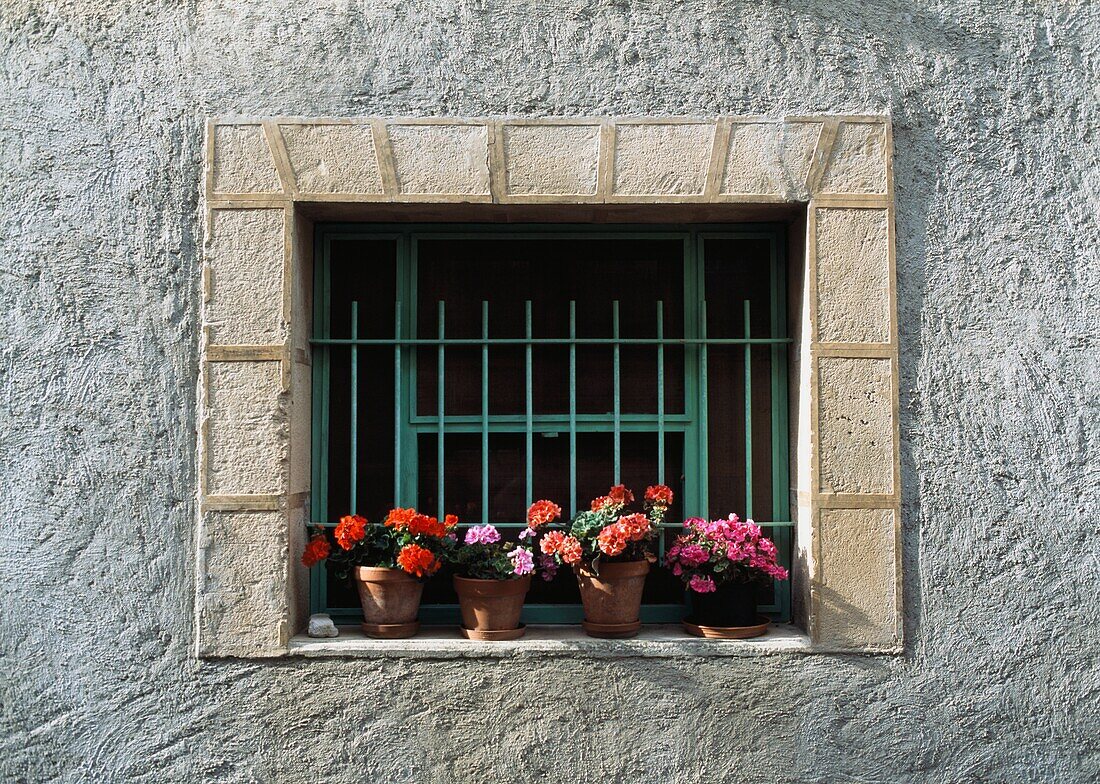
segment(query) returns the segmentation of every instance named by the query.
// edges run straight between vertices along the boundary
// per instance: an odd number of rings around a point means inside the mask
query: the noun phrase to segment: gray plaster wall
[[[0,779],[21,782],[448,782],[452,781],[1083,782],[1100,778],[1098,395],[1100,6],[1086,2],[576,2],[284,2],[35,2],[4,0],[0,6],[0,581]],[[201,232],[199,193],[204,118],[209,115],[468,115],[715,114],[779,115],[818,112],[891,112],[896,144],[907,653],[900,657],[829,656],[716,659],[200,662],[193,657],[195,423]]]

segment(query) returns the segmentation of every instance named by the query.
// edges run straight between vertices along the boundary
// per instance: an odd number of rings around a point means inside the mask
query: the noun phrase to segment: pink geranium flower
[[[515,574],[520,576],[532,573],[534,570],[534,562],[532,552],[526,548],[517,548],[508,553],[508,557],[512,562]]]
[[[689,585],[690,589],[700,594],[714,592],[716,591],[716,585],[714,581],[711,577],[697,574],[692,576]]]
[[[692,568],[707,561],[710,555],[707,550],[700,546],[695,544],[689,544],[683,546],[680,550],[679,555],[679,559],[683,566],[687,568]]]
[[[728,518],[708,521],[700,518],[690,518],[684,522],[685,528],[666,553],[665,564],[675,576],[679,577],[696,593],[709,593],[717,589],[718,585],[730,582],[750,583],[769,578],[780,580],[789,579],[788,571],[778,564],[778,551],[774,543],[763,535],[759,526],[750,519],[742,520],[732,513]]]
[[[500,541],[501,537],[497,529],[491,525],[487,524],[479,526],[473,526],[467,531],[464,541],[466,545],[481,544],[493,544]]]

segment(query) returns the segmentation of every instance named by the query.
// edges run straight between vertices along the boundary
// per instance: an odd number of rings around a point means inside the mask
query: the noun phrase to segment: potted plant
[[[491,524],[471,526],[467,531],[462,544],[454,549],[451,559],[455,569],[453,583],[459,602],[462,619],[461,633],[471,640],[507,640],[519,638],[525,633],[525,627],[519,623],[525,597],[530,587],[532,574],[535,570],[534,557],[530,547],[510,542],[504,542],[498,530]]]
[[[687,631],[698,636],[726,638],[744,638],[764,635],[770,620],[757,614],[756,589],[771,579],[784,580],[788,578],[788,571],[778,564],[776,547],[772,541],[762,535],[761,530],[751,519],[743,521],[732,513],[727,519],[710,521],[692,517],[684,522],[685,531],[677,539],[666,555],[666,566],[686,584],[689,593],[691,613],[683,623]]]
[[[656,537],[665,513],[672,502],[672,490],[662,485],[648,487],[645,497],[644,513],[630,512],[629,505],[635,500],[632,492],[623,485],[615,485],[608,493],[593,500],[589,510],[577,515],[566,530],[546,530],[539,543],[542,553],[572,567],[577,577],[585,616],[582,626],[588,635],[598,637],[628,637],[636,635],[640,629],[640,606],[645,579],[655,558],[652,553],[652,542]],[[545,523],[540,520],[531,521],[529,513],[528,528],[536,533]]]
[[[369,636],[384,638],[410,637],[419,630],[418,614],[424,581],[441,567],[444,553],[453,544],[458,517],[448,514],[442,522],[411,508],[390,510],[383,524],[372,524],[359,514],[342,517],[333,532],[334,548],[323,530],[316,533],[306,548],[302,562],[308,567],[326,559],[339,579],[354,578],[363,610],[362,630]]]

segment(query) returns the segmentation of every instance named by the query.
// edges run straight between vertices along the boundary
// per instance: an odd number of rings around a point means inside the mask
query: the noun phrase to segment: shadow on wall
[[[902,106],[893,119],[895,187],[895,235],[897,310],[899,357],[899,414],[901,477],[901,502],[902,614],[906,656],[916,649],[922,612],[922,591],[920,573],[921,517],[922,513],[919,450],[913,440],[922,417],[920,409],[920,364],[925,342],[923,331],[927,296],[928,236],[932,207],[932,196],[927,184],[935,181],[935,173],[923,162],[943,160],[946,152],[934,133],[918,130],[930,127],[930,121],[914,116]]]

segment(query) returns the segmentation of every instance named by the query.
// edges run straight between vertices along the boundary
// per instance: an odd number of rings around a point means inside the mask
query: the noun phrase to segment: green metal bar
[[[758,526],[762,528],[768,527],[783,528],[790,528],[795,525],[795,521],[756,521]],[[504,522],[494,522],[493,525],[499,528],[523,528],[527,526],[526,521],[506,521]],[[664,530],[682,530],[682,523],[666,523],[659,527]],[[315,526],[319,526],[327,528],[334,528],[340,523],[336,522],[312,522],[308,525]]]
[[[788,464],[787,349],[785,344],[777,344],[770,347],[771,369],[771,399],[772,515],[778,520],[788,520],[790,516],[789,507]],[[786,335],[786,289],[785,270],[786,258],[782,235],[777,235],[771,242],[771,283],[770,336],[775,337]],[[791,615],[791,580],[776,582],[774,588],[779,621],[788,621]],[[790,570],[792,554],[792,530],[789,524],[783,524],[776,532],[776,543],[781,564]]]
[[[682,226],[670,225],[657,225],[640,228],[636,225],[620,224],[609,229],[603,225],[598,227],[588,224],[562,224],[548,230],[546,224],[465,224],[458,231],[453,224],[419,224],[413,236],[428,236],[432,239],[469,239],[471,235],[487,236],[493,239],[590,239],[595,237],[608,239],[637,238],[671,240],[682,239],[686,233]],[[408,230],[408,224],[382,224],[378,229]],[[761,229],[762,223],[751,226],[745,225],[745,231]],[[762,224],[768,228],[786,228],[785,224]],[[347,224],[353,230],[356,224]],[[745,233],[738,231],[738,237]]]
[[[708,344],[704,342],[700,346],[699,369],[699,426],[700,466],[701,498],[702,504],[701,515],[709,520],[709,492],[707,488],[707,483],[709,467],[708,380]],[[707,304],[705,300],[701,300],[699,304],[699,325],[700,335],[705,339],[707,332]]]
[[[658,484],[665,484],[665,425],[664,421],[665,411],[664,388],[664,345],[659,343],[657,347],[657,440]],[[663,301],[658,301],[656,316],[656,336],[658,340],[663,339]],[[665,555],[665,540],[664,531],[658,533],[658,564],[663,563]]]
[[[421,506],[419,495],[419,439],[409,420],[417,413],[417,400],[419,349],[415,344],[406,344],[402,372],[402,392],[406,414],[402,426],[401,496],[405,504],[412,506]],[[418,243],[406,236],[399,242],[398,297],[406,306],[402,318],[405,325],[404,336],[416,339],[419,329],[419,303],[417,279],[418,273]]]
[[[327,486],[328,432],[324,403],[328,394],[328,381],[327,358],[331,348],[321,345],[312,352],[312,448],[310,516],[328,521],[328,512],[324,497]],[[314,255],[321,263],[315,264],[314,277],[315,300],[313,318],[313,336],[326,336],[329,312],[325,307],[324,296],[328,254],[327,241],[321,231],[315,237]],[[323,612],[325,607],[324,592],[326,578],[324,562],[310,570],[310,613]]]
[[[354,342],[350,349],[350,463],[349,503],[351,514],[358,514],[358,364],[358,347]],[[351,304],[351,333],[352,339],[356,339],[358,332],[358,302],[354,300]]]
[[[402,374],[401,345],[395,345],[394,350],[394,461],[394,481],[393,502],[395,507],[399,507],[401,503],[401,487],[400,483],[401,467],[402,413],[401,399],[402,385],[401,372]],[[396,300],[395,305],[394,332],[396,338],[400,339],[401,331],[401,300]]]
[[[682,506],[685,517],[702,515],[702,499],[706,478],[699,469],[699,405],[698,392],[699,370],[699,352],[693,348],[683,352],[683,380],[684,390],[681,405],[691,426],[684,432],[682,467],[684,480],[683,485]],[[683,244],[683,286],[684,294],[682,332],[685,338],[694,339],[698,337],[698,304],[703,298],[699,275],[701,265],[697,238],[692,234]]]
[[[525,349],[525,431],[526,473],[525,478],[526,500],[525,506],[529,507],[533,501],[533,409],[532,374],[532,302],[528,299],[525,304],[525,335],[527,339]]]
[[[322,456],[322,470],[320,478],[320,508],[325,520],[333,518],[329,502],[329,485],[331,418],[331,370],[332,360],[331,351],[325,351],[322,365],[323,383],[323,393],[321,401],[322,442],[324,446]],[[320,300],[322,311],[322,336],[328,338],[331,333],[331,267],[328,262],[331,254],[331,243],[325,242],[325,262],[322,266],[322,290]],[[323,562],[317,566],[318,576],[318,604],[322,609],[328,606],[328,583],[327,564]]]
[[[624,345],[648,346],[661,344],[683,346],[708,344],[713,345],[760,345],[789,344],[793,342],[793,338],[720,338],[704,339],[682,338],[666,338],[659,341],[653,338],[548,338],[531,339],[525,338],[452,338],[446,339],[414,338],[409,337],[397,341],[387,338],[361,338],[354,341],[360,345],[374,345],[389,346],[395,343],[416,346],[420,345],[429,346],[447,345],[456,346],[479,346],[484,344],[505,346],[510,345],[605,345],[619,346]],[[347,338],[314,338],[309,341],[314,345],[350,345],[353,341]]]
[[[445,495],[444,435],[445,431],[444,419],[445,345],[441,343],[438,348],[437,363],[438,376],[437,387],[437,414],[438,418],[437,439],[437,516],[441,521],[445,515]],[[445,333],[445,304],[442,300],[438,302],[438,330],[439,338],[443,340]]]
[[[649,423],[656,433],[657,414],[623,413],[620,418],[624,426],[628,423]],[[533,414],[532,420],[536,425],[540,423],[559,423],[564,430],[568,424],[568,414],[564,412],[552,414]],[[613,424],[606,413],[578,414],[577,422],[593,424],[605,423],[607,432],[613,432]],[[523,425],[526,421],[526,413],[516,414],[491,414],[489,419],[492,424],[509,423]],[[482,420],[480,414],[465,415],[452,414],[445,417],[446,423],[473,423],[478,426]],[[413,424],[436,424],[437,418],[434,413],[411,418]],[[673,423],[689,423],[690,418],[680,414],[665,414],[666,425]],[[599,428],[590,428],[591,431]]]
[[[753,466],[752,429],[751,346],[744,346],[744,402],[745,424],[745,511],[746,517],[751,518],[753,513]],[[750,301],[745,299],[743,304],[745,336],[751,333]]]
[[[613,373],[614,395],[613,403],[614,443],[614,479],[613,484],[618,485],[620,481],[621,465],[621,431],[620,358],[619,331],[619,300],[613,301],[612,316],[613,336],[615,341],[613,348]]]
[[[570,499],[569,514],[571,518],[577,511],[577,434],[576,369],[576,302],[571,300],[569,310],[569,333],[570,337],[569,354],[569,407]]]
[[[526,624],[579,624],[583,618],[582,605],[568,604],[524,604],[521,621]],[[420,606],[419,618],[423,626],[453,626],[462,622],[457,604],[424,604]],[[679,623],[685,615],[685,606],[681,604],[646,604],[641,607],[640,620],[647,624],[658,624]],[[362,620],[362,609],[350,608],[333,608],[330,614],[334,622],[339,625],[354,625]]]
[[[489,433],[513,433],[523,435],[526,431],[526,418],[522,416],[491,416],[489,422]],[[448,416],[443,419],[448,433],[480,433],[482,428],[480,416]],[[650,415],[630,415],[624,416],[620,426],[621,432],[642,433],[656,433],[656,419]],[[533,417],[532,428],[533,433],[550,433],[568,430],[568,417],[558,415],[540,415]],[[598,419],[599,415],[588,415],[578,416],[577,433],[613,433],[613,423],[608,422],[604,413],[604,419]],[[439,428],[439,420],[433,416],[418,419],[409,425],[413,433],[433,433]],[[694,426],[682,418],[675,422],[666,416],[666,432],[683,432]]]
[[[485,343],[482,347],[481,401],[481,455],[482,459],[481,482],[481,506],[483,523],[488,524],[490,518],[489,513],[489,396],[489,345]],[[489,301],[482,301],[482,337],[487,339],[489,334]]]
[[[664,419],[665,415],[664,370],[664,345],[658,342],[657,351],[657,409],[658,441],[658,483],[665,484],[665,430]],[[656,335],[658,340],[663,339],[663,301],[658,301],[656,317]],[[661,544],[661,551],[663,555],[663,538]]]

